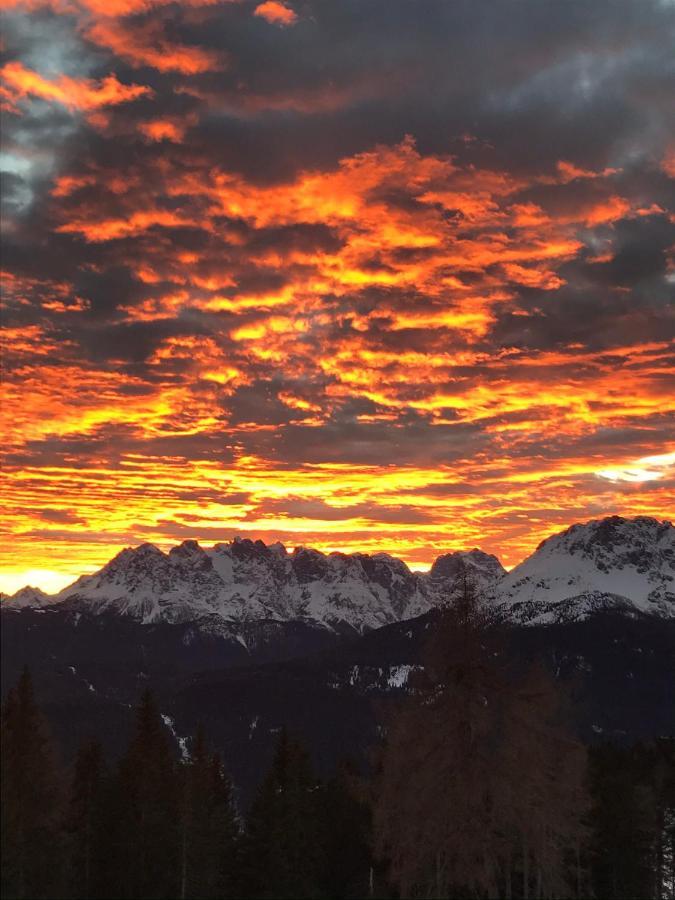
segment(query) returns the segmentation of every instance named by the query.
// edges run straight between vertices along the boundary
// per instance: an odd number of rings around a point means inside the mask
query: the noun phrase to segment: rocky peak
[[[54,596],[46,593],[39,588],[33,586],[27,585],[17,591],[12,595],[1,594],[1,598],[3,606],[6,604],[14,609],[42,608],[54,602]]]
[[[154,545],[150,543],[145,543],[134,548],[130,547],[122,550],[100,570],[102,575],[141,569],[151,567],[166,559],[165,554]]]
[[[199,555],[203,555],[206,553],[196,540],[189,539],[184,541],[180,544],[172,548],[169,552],[169,556],[182,557],[190,558]]]
[[[457,580],[464,572],[480,586],[496,581],[505,575],[506,571],[497,557],[475,548],[469,551],[456,551],[439,556],[432,565],[429,576],[433,581],[443,581],[447,582]]]
[[[271,551],[261,539],[253,540],[236,536],[230,547],[233,558],[244,559],[258,559],[269,556]]]
[[[98,572],[80,579],[53,599],[74,601],[93,613],[112,611],[144,621],[219,622],[308,620],[327,628],[348,626],[360,631],[413,617],[451,600],[458,577],[465,569],[485,596],[515,620],[531,621],[558,616],[581,615],[584,609],[598,609],[610,602],[615,608],[628,607],[665,616],[675,616],[675,546],[673,525],[646,517],[631,519],[614,516],[569,528],[541,543],[537,551],[507,575],[497,558],[476,548],[439,555],[428,575],[412,572],[404,562],[385,553],[325,553],[301,546],[288,553],[283,545],[242,538],[207,549],[189,539],[165,554],[151,543],[123,550]],[[41,597],[26,595],[17,601],[29,605],[42,603]]]
[[[670,617],[675,616],[675,530],[670,522],[643,516],[632,518],[612,516],[572,526],[542,542],[532,555],[508,574],[496,587],[495,598],[514,611],[528,608],[530,619],[534,608],[549,610],[553,616],[555,605],[565,602],[567,607],[590,608],[591,598],[593,607],[604,597],[626,604],[638,611]]]
[[[307,583],[317,579],[323,578],[326,573],[328,566],[327,557],[319,551],[310,548],[300,547],[296,547],[291,554],[292,568],[297,578],[300,583]]]

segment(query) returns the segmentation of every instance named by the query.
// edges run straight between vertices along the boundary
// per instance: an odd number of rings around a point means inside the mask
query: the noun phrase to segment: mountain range
[[[133,723],[131,709],[146,686],[153,689],[180,753],[200,723],[226,759],[244,806],[269,764],[278,731],[284,724],[304,738],[320,771],[330,773],[339,759],[349,756],[366,763],[369,748],[380,739],[380,710],[407,689],[409,674],[423,662],[424,648],[438,618],[438,608],[450,601],[467,573],[508,634],[508,652],[521,663],[536,659],[573,688],[574,723],[584,739],[643,740],[675,733],[672,687],[675,682],[675,528],[656,519],[611,517],[574,526],[543,541],[530,557],[507,573],[496,558],[477,550],[443,554],[427,573],[411,572],[403,562],[385,554],[326,554],[303,548],[292,550],[243,539],[206,549],[188,541],[166,553],[148,544],[121,552],[98,572],[83,577],[55,596],[27,587],[2,602],[2,682],[5,690],[15,683],[25,664],[31,669],[38,695],[67,758],[72,759],[81,740],[96,736],[112,759],[124,750]]]
[[[43,608],[57,604],[92,615],[106,613],[129,617],[140,623],[193,624],[206,633],[229,635],[259,622],[298,622],[335,631],[364,632],[423,614],[451,600],[463,571],[495,610],[515,622],[541,624],[584,617],[594,610],[608,608],[632,610],[668,618],[675,617],[675,529],[670,522],[644,517],[627,519],[616,516],[575,525],[543,541],[532,555],[508,573],[496,557],[476,549],[439,555],[428,573],[412,572],[403,561],[384,553],[327,554],[301,546],[290,552],[282,545],[240,538],[205,549],[195,541],[186,541],[165,553],[150,543],[123,550],[95,574],[85,575],[53,597],[26,586],[2,604],[13,609]]]

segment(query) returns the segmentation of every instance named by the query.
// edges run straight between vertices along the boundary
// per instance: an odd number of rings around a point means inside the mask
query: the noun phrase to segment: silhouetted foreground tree
[[[282,729],[270,768],[245,820],[235,813],[232,784],[199,730],[187,760],[180,760],[150,693],[141,698],[132,743],[118,766],[107,767],[98,744],[84,743],[69,776],[56,766],[45,722],[36,706],[28,672],[8,695],[2,711],[2,890],[5,898],[125,898],[129,900],[223,898],[447,896],[507,898],[569,896],[672,898],[675,885],[675,740],[630,748],[602,747],[592,749],[590,772],[592,804],[585,828],[584,754],[559,723],[557,691],[536,668],[518,678],[505,674],[497,639],[469,596],[444,621],[408,703],[392,723],[379,777],[370,782],[346,764],[329,782],[320,782],[302,745]],[[389,858],[373,866],[373,846]]]
[[[31,677],[25,669],[18,683],[9,693],[2,711],[1,770],[2,893],[3,897],[30,898],[60,897],[62,889],[63,795],[64,785],[56,766],[54,750],[46,723],[35,702]]]
[[[313,771],[308,753],[299,741],[281,729],[271,768],[261,785],[251,808],[241,842],[241,879],[239,884],[241,896],[248,898],[354,898],[368,896],[372,887],[371,821],[370,810],[356,784],[358,777],[347,763],[343,764],[334,778],[323,784]]]
[[[178,771],[167,730],[156,707],[153,697],[149,691],[144,694],[137,712],[135,733],[128,750],[120,765],[119,782],[121,794],[125,799],[122,821],[121,842],[123,879],[119,885],[119,897],[134,897],[161,898],[175,896],[179,882],[180,837],[179,822],[180,801]]]
[[[658,739],[652,746],[639,744],[630,748],[602,745],[591,750],[590,763],[593,803],[591,818],[592,831],[591,852],[593,882],[597,896],[615,900],[637,897],[675,898],[675,739]]]
[[[318,896],[322,861],[320,843],[317,839],[319,829],[318,806],[315,794],[318,787],[318,780],[312,771],[308,753],[298,742],[290,737],[284,729],[281,733],[270,772],[264,780],[253,803],[248,821],[243,850],[244,875],[243,889],[246,896],[266,898],[286,897],[307,898]]]
[[[182,804],[180,860],[180,898],[212,898],[236,896],[237,842],[239,830],[234,808],[232,784],[218,755],[209,751],[204,733],[201,727],[197,733],[189,765],[182,768]]]
[[[331,780],[321,786],[320,807],[320,835],[323,848],[323,867],[320,885],[321,896],[340,898],[360,898],[370,896],[381,887],[381,879],[374,870],[371,848],[372,844],[372,817],[368,801],[367,786],[356,767],[345,760]]]
[[[580,855],[585,836],[583,821],[587,805],[584,782],[585,751],[562,727],[558,691],[542,669],[531,669],[523,678],[506,672],[498,629],[488,621],[469,582],[465,578],[459,602],[445,611],[429,646],[424,666],[413,683],[414,688],[390,727],[383,761],[375,815],[378,850],[390,860],[392,879],[405,897],[550,897],[587,896],[589,887],[581,871]]]
[[[70,896],[83,899],[100,896],[104,886],[103,879],[110,851],[105,834],[108,777],[100,744],[93,741],[82,745],[76,758],[71,786],[69,807],[66,823],[69,865],[67,873],[67,881]]]

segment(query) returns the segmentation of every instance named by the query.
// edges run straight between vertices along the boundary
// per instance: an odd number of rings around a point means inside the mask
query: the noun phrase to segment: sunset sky
[[[100,566],[122,547],[150,541],[164,548],[190,537],[208,544],[242,535],[329,550],[389,551],[422,569],[442,551],[478,546],[513,566],[560,526],[608,514],[672,516],[675,507],[675,386],[673,360],[675,273],[675,4],[669,0],[498,0],[295,0],[291,2],[119,0],[2,0],[4,36],[0,63],[3,143],[3,540],[1,589],[14,590],[29,581],[51,591]]]

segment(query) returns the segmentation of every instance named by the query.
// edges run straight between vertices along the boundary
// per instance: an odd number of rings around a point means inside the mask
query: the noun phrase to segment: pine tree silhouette
[[[248,820],[244,846],[243,888],[247,896],[259,898],[307,898],[320,896],[319,882],[322,862],[316,799],[317,780],[312,771],[308,754],[299,742],[291,738],[284,727],[281,732],[270,771],[264,780],[253,803]]]
[[[46,723],[35,701],[32,681],[29,671],[25,668],[16,687],[10,690],[2,711],[1,757],[2,761],[2,896],[8,898],[45,898],[63,896],[63,795],[52,742]]]
[[[180,831],[180,789],[176,758],[172,748],[168,731],[162,720],[151,692],[145,691],[136,713],[135,732],[127,752],[120,765],[119,784],[123,799],[122,813],[124,820],[121,836],[123,869],[122,876],[122,896],[134,899],[160,900],[179,897],[180,893],[180,862],[181,856]]]
[[[238,829],[234,807],[232,786],[219,757],[209,752],[203,730],[200,726],[194,741],[190,761],[183,767],[182,774],[181,883],[180,898],[207,899],[231,895],[236,880],[234,872]]]
[[[95,741],[88,741],[81,745],[75,762],[70,794],[68,817],[69,851],[69,881],[72,898],[83,898],[100,897],[105,887],[102,881],[104,861],[111,854],[105,824],[106,779],[107,775],[101,745]]]

